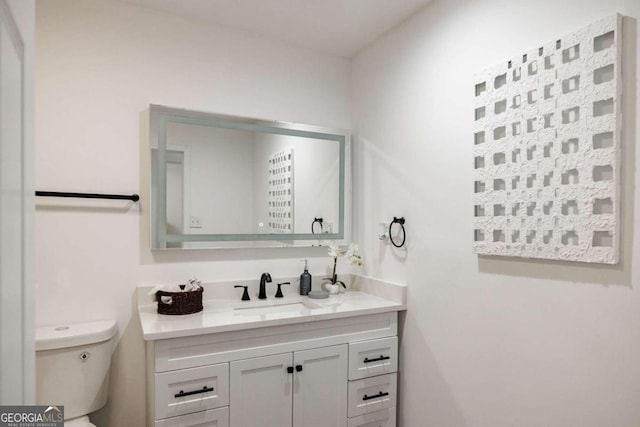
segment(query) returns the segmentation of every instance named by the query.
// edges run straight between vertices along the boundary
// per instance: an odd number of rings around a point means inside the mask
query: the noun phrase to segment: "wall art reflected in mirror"
[[[213,114],[155,105],[150,105],[151,162],[151,219],[152,249],[305,246],[317,245],[322,240],[348,240],[350,222],[350,170],[349,165],[350,137],[348,132],[308,125]]]

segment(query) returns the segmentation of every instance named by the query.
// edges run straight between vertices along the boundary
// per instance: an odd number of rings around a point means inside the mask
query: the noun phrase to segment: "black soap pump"
[[[300,291],[300,295],[304,295],[306,296],[311,291],[312,281],[312,277],[308,270],[308,266],[306,258],[305,260],[304,259],[305,263],[304,271],[300,276],[300,285],[299,287]]]

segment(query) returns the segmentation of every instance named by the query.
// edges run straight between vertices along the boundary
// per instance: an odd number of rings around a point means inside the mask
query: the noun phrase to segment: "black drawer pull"
[[[295,369],[291,366],[287,367],[287,373],[289,374],[293,374],[294,370]]]
[[[174,395],[175,398],[178,398],[207,392],[214,391],[214,387],[210,387],[204,386],[202,389],[193,391],[185,392],[182,390],[177,394]]]
[[[296,365],[296,372],[301,372],[303,370],[303,366],[301,365]]]
[[[365,363],[369,363],[373,362],[386,360],[390,359],[390,356],[383,356],[381,355],[380,357],[373,359],[371,359],[365,358],[363,362]]]
[[[377,395],[369,396],[368,396],[365,394],[362,400],[365,401],[378,398],[381,397],[388,396],[389,394],[388,392],[384,392],[380,391]]]

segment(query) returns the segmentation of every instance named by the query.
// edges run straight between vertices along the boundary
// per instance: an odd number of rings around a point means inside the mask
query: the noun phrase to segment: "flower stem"
[[[334,257],[334,263],[332,277],[331,281],[333,285],[334,284],[335,284],[337,280],[336,271],[337,261],[337,257]]]

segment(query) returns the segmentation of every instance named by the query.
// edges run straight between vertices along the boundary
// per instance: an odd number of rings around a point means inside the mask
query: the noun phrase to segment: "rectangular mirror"
[[[150,105],[151,164],[151,219],[152,249],[305,246],[317,245],[320,240],[346,240],[348,234],[350,210],[349,167],[349,136],[346,132],[306,125],[229,116]]]

